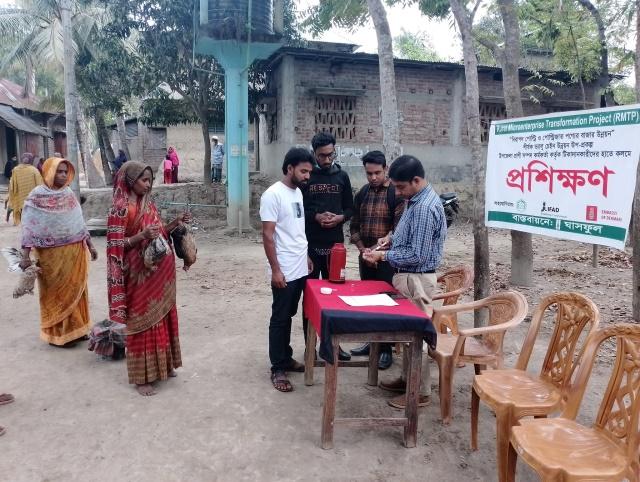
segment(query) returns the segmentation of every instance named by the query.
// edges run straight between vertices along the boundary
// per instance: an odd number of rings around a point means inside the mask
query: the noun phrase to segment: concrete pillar
[[[225,72],[225,118],[228,194],[227,223],[230,227],[244,228],[249,225],[249,186],[248,163],[248,70],[243,68],[226,67]]]
[[[285,56],[282,61],[280,69],[280,81],[281,87],[279,97],[281,104],[281,118],[278,124],[279,134],[279,141],[289,147],[294,146],[297,142],[295,129],[297,117],[296,84],[294,58],[290,56]]]

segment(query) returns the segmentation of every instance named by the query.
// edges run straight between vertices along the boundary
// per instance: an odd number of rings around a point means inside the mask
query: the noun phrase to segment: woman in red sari
[[[153,179],[152,169],[139,162],[129,161],[119,170],[114,187],[113,203],[108,220],[107,247],[107,271],[110,320],[127,324],[127,364],[129,383],[137,385],[138,392],[145,396],[156,395],[152,382],[175,376],[175,368],[182,366],[178,330],[178,319],[176,305],[176,266],[172,250],[148,269],[145,265],[143,253],[151,241],[161,235],[167,241],[169,232],[182,223],[191,220],[188,213],[181,214],[169,224],[164,224],[150,196]]]

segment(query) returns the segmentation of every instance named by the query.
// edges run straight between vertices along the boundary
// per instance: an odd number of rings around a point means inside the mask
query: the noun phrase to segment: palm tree
[[[18,61],[25,65],[27,80],[33,77],[33,63],[63,65],[65,72],[65,106],[67,125],[68,156],[74,167],[78,166],[75,144],[79,145],[85,170],[90,186],[105,185],[92,162],[86,134],[86,124],[80,108],[75,79],[75,60],[79,47],[86,46],[91,33],[97,28],[97,9],[88,2],[69,0],[18,0],[17,6],[0,8],[0,36],[13,46],[0,62],[0,72]],[[79,194],[77,179],[72,187]],[[77,126],[84,135],[80,136],[75,135]]]

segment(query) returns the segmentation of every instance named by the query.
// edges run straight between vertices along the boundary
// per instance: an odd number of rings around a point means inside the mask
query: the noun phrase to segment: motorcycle
[[[444,210],[446,219],[447,227],[451,226],[457,217],[459,210],[459,202],[457,194],[453,192],[439,194]]]

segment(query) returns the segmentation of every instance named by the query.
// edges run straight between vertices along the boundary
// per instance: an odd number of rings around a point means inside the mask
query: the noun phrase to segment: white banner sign
[[[492,122],[488,149],[486,187],[486,225],[613,247],[623,250],[631,215],[637,165],[640,154],[640,104],[610,108],[562,113]]]

